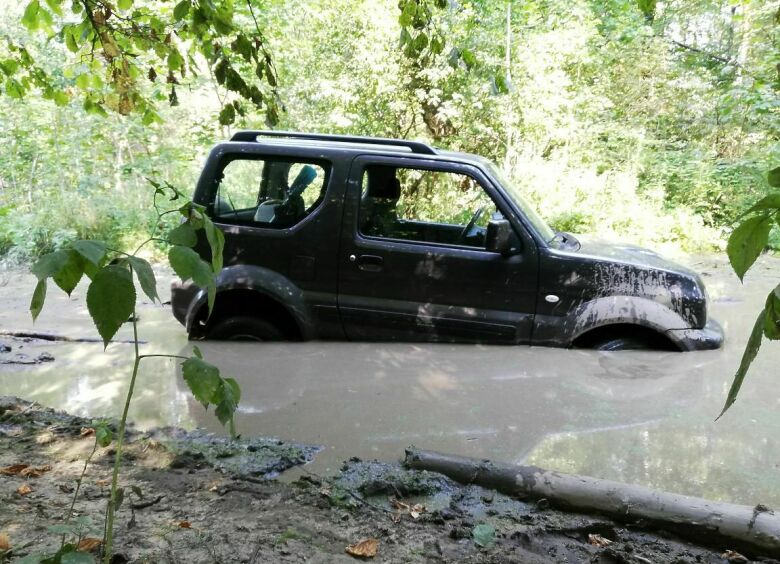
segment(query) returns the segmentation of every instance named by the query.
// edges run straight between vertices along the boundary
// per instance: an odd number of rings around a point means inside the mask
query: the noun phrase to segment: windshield
[[[500,171],[492,162],[488,164],[490,171],[494,177],[504,188],[506,192],[525,215],[528,220],[546,242],[550,242],[554,239],[556,234],[546,222],[540,217],[536,211],[520,192],[519,189],[506,179]]]

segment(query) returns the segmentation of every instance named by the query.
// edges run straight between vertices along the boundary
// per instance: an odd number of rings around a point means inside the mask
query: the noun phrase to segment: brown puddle
[[[686,261],[703,275],[712,299],[710,314],[723,324],[728,341],[721,351],[694,353],[637,352],[610,353],[539,348],[460,345],[333,343],[258,344],[240,343],[198,343],[206,358],[239,381],[243,390],[238,427],[244,435],[270,435],[326,447],[310,466],[315,472],[335,471],[346,457],[399,459],[407,445],[499,460],[532,463],[549,468],[644,484],[677,492],[745,504],[763,503],[780,507],[780,380],[773,369],[780,358],[780,347],[772,342],[764,345],[737,403],[721,421],[715,423],[749,330],[767,292],[780,280],[780,259],[763,258],[743,288],[722,259],[692,257]],[[26,342],[0,336],[13,350],[5,355],[51,353],[57,360],[39,365],[0,365],[0,395],[17,395],[81,415],[99,416],[118,414],[131,363],[123,356],[131,345],[112,344],[104,354],[101,344]],[[199,426],[221,433],[213,415],[189,398],[173,361],[152,359],[143,363],[131,417],[142,428],[160,425]],[[84,307],[84,287],[78,288],[71,300],[54,289],[35,330],[71,335],[96,337]],[[139,309],[141,337],[149,341],[143,351],[187,354],[191,347],[167,307],[145,305]],[[0,288],[0,330],[32,330],[27,307],[33,286],[31,277],[10,273],[8,284]],[[120,338],[129,338],[130,327],[124,327]]]

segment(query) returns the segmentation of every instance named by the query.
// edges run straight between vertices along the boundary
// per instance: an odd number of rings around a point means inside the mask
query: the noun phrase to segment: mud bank
[[[325,478],[307,472],[301,465],[302,478],[288,484],[271,479],[285,469],[307,463],[317,452],[317,447],[266,439],[248,439],[235,444],[203,434],[167,429],[145,433],[131,432],[121,482],[128,494],[119,511],[116,532],[117,562],[355,562],[344,548],[369,538],[378,540],[376,562],[583,562],[620,563],[747,562],[725,546],[714,549],[692,545],[675,538],[672,531],[646,531],[639,524],[627,526],[595,516],[570,514],[549,509],[543,502],[528,504],[477,486],[461,486],[438,474],[406,470],[397,464],[349,460],[334,477]],[[95,421],[60,413],[17,398],[0,398],[0,469],[26,464],[36,472],[0,472],[0,533],[7,534],[11,550],[4,555],[10,561],[26,555],[56,550],[61,537],[49,528],[64,523],[77,481],[95,440],[87,431]],[[85,537],[100,537],[112,460],[110,447],[97,450],[85,477],[73,514]]]

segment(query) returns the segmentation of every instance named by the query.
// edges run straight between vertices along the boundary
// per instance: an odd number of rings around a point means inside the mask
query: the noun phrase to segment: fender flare
[[[252,290],[279,303],[291,316],[301,332],[301,336],[305,339],[311,338],[314,332],[309,309],[306,305],[303,291],[289,279],[275,271],[262,267],[247,265],[237,265],[223,268],[217,278],[217,297],[221,293],[236,290]],[[193,324],[202,308],[207,305],[207,291],[201,288],[190,303],[185,319],[185,326],[190,333]]]
[[[690,324],[680,315],[667,306],[651,299],[633,296],[606,296],[584,302],[567,315],[563,325],[564,332],[570,345],[577,339],[586,333],[600,327],[618,324],[630,324],[650,329],[666,337],[681,349],[686,348],[675,335],[674,330],[685,329],[691,329]]]

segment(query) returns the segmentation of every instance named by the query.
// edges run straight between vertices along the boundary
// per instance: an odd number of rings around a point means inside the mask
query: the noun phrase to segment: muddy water
[[[712,300],[711,314],[724,324],[728,344],[720,351],[682,354],[649,352],[612,353],[538,348],[447,345],[318,343],[278,344],[201,343],[205,357],[239,380],[243,393],[238,424],[242,433],[272,435],[326,447],[309,468],[317,472],[334,471],[347,456],[397,460],[407,445],[514,462],[644,484],[673,491],[746,504],[762,503],[780,505],[780,380],[776,375],[780,344],[765,344],[738,402],[720,422],[714,422],[740,357],[745,338],[766,292],[780,279],[780,260],[764,258],[742,287],[721,260],[688,258],[686,262],[704,274]],[[50,352],[57,360],[40,365],[0,365],[0,394],[14,394],[81,414],[96,416],[118,413],[129,370],[128,345],[112,344],[104,354],[101,344],[53,344],[0,338],[15,349],[2,358]],[[188,398],[174,361],[150,359],[142,367],[131,417],[140,427],[174,424],[220,431],[212,415]],[[79,288],[70,299],[53,293],[35,329],[76,336],[95,336],[84,307],[84,288]],[[140,309],[140,335],[150,341],[143,351],[187,354],[189,344],[167,308],[145,304]],[[26,310],[32,286],[29,276],[8,274],[6,286],[0,288],[0,329],[32,329]]]

